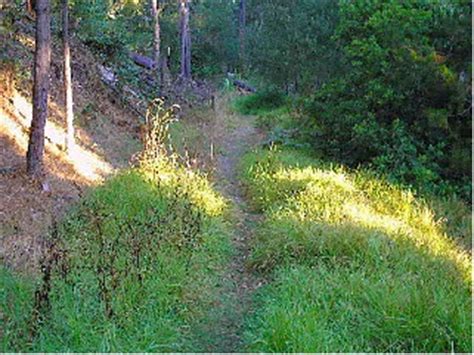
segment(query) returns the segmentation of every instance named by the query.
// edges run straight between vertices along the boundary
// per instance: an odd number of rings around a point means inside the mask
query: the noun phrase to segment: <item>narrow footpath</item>
[[[205,330],[207,347],[204,351],[217,352],[238,352],[243,350],[242,346],[245,316],[252,308],[252,293],[262,285],[263,281],[246,268],[246,261],[250,253],[250,243],[257,223],[261,220],[261,215],[251,210],[239,180],[238,164],[242,156],[262,141],[262,135],[254,126],[254,117],[241,115],[231,112],[229,97],[218,97],[215,102],[215,117],[212,132],[208,132],[216,150],[216,170],[214,175],[217,187],[232,204],[232,218],[233,230],[232,241],[234,252],[230,265],[224,276],[221,300],[211,315]]]

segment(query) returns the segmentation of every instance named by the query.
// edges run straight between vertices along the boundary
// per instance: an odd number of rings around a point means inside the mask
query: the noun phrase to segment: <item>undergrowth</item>
[[[267,275],[272,281],[259,292],[255,314],[248,319],[247,345],[249,351],[278,352],[309,351],[314,352],[444,352],[448,351],[469,352],[471,348],[471,292],[470,257],[450,238],[443,232],[447,229],[424,202],[415,199],[411,192],[392,185],[372,173],[361,171],[350,171],[342,167],[321,162],[296,150],[274,150],[262,150],[246,155],[242,163],[243,178],[255,208],[264,212],[265,218],[256,233],[249,262],[253,268]],[[466,238],[471,235],[465,228]]]
[[[230,252],[229,231],[224,218],[227,203],[213,188],[205,177],[183,166],[175,156],[166,156],[165,149],[168,127],[173,117],[171,111],[162,109],[162,102],[157,102],[148,118],[143,152],[137,166],[122,172],[91,192],[70,209],[66,217],[53,226],[45,259],[42,263],[41,279],[32,281],[20,278],[5,269],[1,271],[2,297],[2,351],[69,352],[151,352],[190,351],[199,347],[199,334],[194,334],[219,296],[219,280]]]
[[[288,98],[281,92],[277,90],[271,89],[266,89],[250,95],[242,96],[236,99],[233,104],[233,109],[242,114],[247,114],[256,115],[265,113],[269,111],[283,107],[288,102]]]

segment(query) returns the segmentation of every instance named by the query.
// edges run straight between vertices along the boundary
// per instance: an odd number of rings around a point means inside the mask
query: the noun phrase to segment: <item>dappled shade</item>
[[[72,165],[75,172],[82,178],[90,183],[96,183],[103,180],[104,177],[112,173],[114,169],[110,163],[96,153],[78,144],[75,149],[69,156],[64,151],[66,135],[65,129],[52,121],[48,121],[45,130],[46,149],[48,153],[54,155],[55,157]],[[17,143],[19,151],[24,151],[28,141],[28,137],[27,133],[30,126],[32,109],[31,104],[26,98],[16,91],[11,99],[15,111],[13,114],[9,114],[2,109],[1,113],[2,125],[0,129],[2,134],[13,139]]]

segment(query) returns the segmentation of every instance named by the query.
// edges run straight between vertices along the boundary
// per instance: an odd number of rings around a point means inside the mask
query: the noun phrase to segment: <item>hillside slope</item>
[[[6,264],[19,269],[30,268],[36,264],[41,254],[42,237],[47,231],[52,219],[56,217],[89,186],[95,185],[118,168],[125,166],[140,146],[138,139],[139,117],[121,104],[114,93],[101,81],[97,66],[98,60],[78,39],[72,38],[72,65],[77,151],[70,157],[64,152],[65,122],[63,109],[61,47],[59,38],[53,36],[53,43],[50,85],[49,115],[46,131],[45,173],[40,182],[30,182],[25,173],[25,159],[31,115],[31,92],[32,82],[31,69],[34,51],[34,24],[26,19],[14,24],[14,31],[1,35],[2,48],[0,55],[0,233],[0,256]]]

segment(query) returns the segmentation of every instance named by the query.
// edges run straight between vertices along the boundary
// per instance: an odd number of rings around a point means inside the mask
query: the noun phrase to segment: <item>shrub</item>
[[[424,192],[441,193],[447,196],[454,193],[469,201],[471,197],[471,185],[466,184],[465,177],[471,174],[459,166],[467,167],[470,160],[462,157],[470,150],[470,138],[466,137],[466,132],[470,132],[471,118],[469,81],[462,78],[471,71],[470,44],[460,39],[468,36],[471,8],[467,2],[452,2],[448,3],[415,1],[373,1],[369,3],[358,1],[341,1],[340,18],[336,37],[351,67],[346,76],[333,79],[314,94],[313,102],[307,106],[308,121],[305,128],[314,147],[330,157],[355,167],[360,164],[369,164],[390,175],[395,179],[417,188]],[[459,163],[453,164],[454,157]]]

